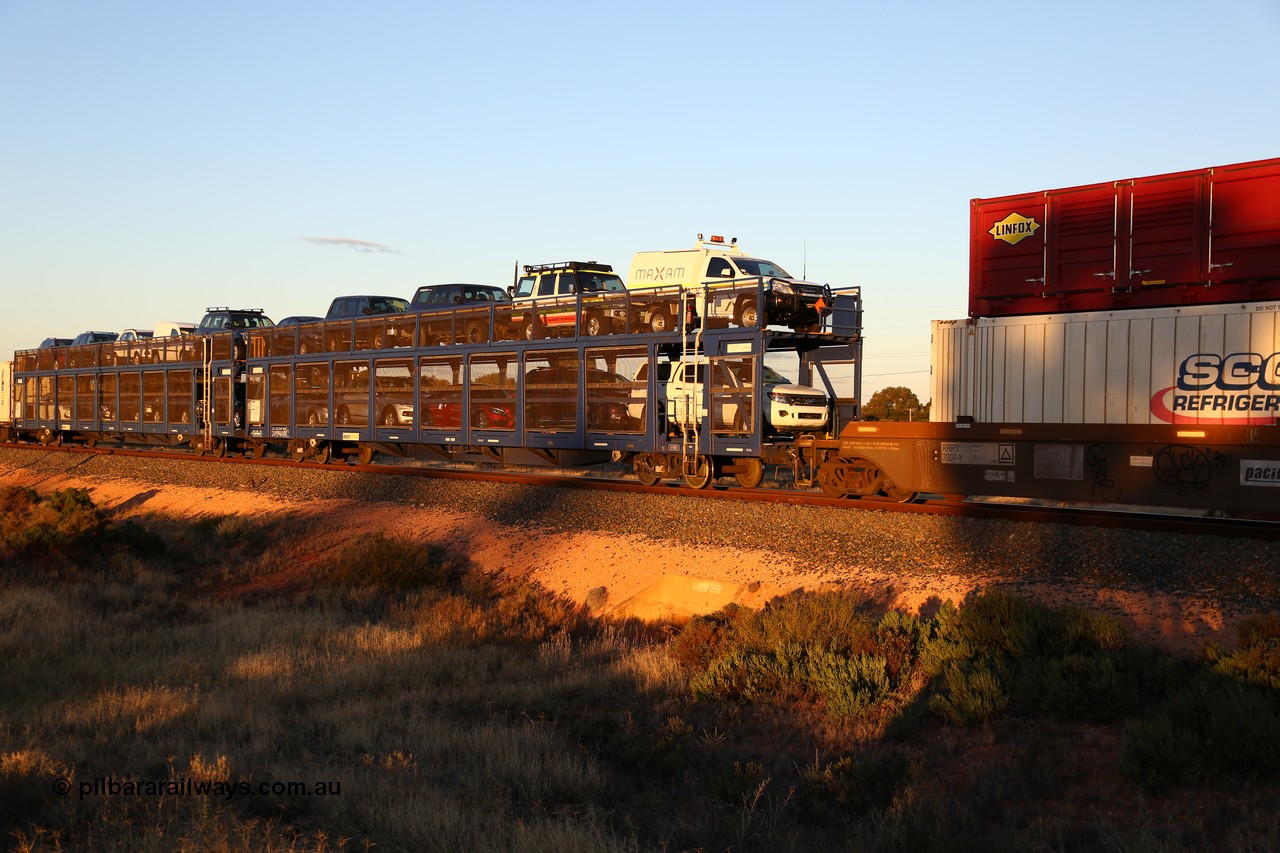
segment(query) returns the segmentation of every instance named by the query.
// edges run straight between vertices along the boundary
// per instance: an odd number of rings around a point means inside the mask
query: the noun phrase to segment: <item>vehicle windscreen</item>
[[[779,266],[767,260],[747,258],[738,258],[733,261],[744,276],[756,276],[786,278],[790,278],[789,273]]]
[[[791,380],[779,373],[769,366],[765,365],[763,368],[763,379],[766,384],[793,384]]]
[[[409,307],[409,303],[405,300],[397,298],[371,299],[371,313],[379,314],[384,313],[398,313],[407,311]]]
[[[620,277],[615,274],[588,272],[579,272],[580,288],[582,292],[625,292],[626,289]]]

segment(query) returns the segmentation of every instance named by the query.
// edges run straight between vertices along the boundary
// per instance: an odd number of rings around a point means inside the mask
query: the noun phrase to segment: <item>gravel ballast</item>
[[[363,473],[333,465],[328,468],[238,465],[179,456],[167,459],[0,448],[0,482],[38,484],[46,480],[137,481],[160,487],[215,489],[272,496],[291,502],[348,501],[356,505],[377,505],[394,521],[397,506],[414,511],[465,512],[530,535],[595,533],[638,540],[659,552],[681,547],[730,551],[744,549],[776,555],[782,576],[768,579],[782,589],[793,579],[840,584],[868,571],[892,585],[924,588],[941,575],[973,579],[975,586],[996,584],[1035,595],[1054,589],[1086,603],[1097,598],[1090,590],[1168,597],[1179,607],[1207,606],[1236,618],[1247,613],[1280,610],[1280,546],[1256,539],[871,511],[699,499],[681,495],[629,494],[600,490]],[[703,567],[690,564],[687,574],[698,575]]]

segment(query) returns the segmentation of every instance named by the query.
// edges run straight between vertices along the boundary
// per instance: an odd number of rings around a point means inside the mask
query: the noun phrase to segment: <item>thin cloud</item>
[[[354,238],[332,237],[302,237],[298,239],[319,245],[347,248],[353,251],[365,253],[382,253],[399,254],[399,252],[383,244]]]

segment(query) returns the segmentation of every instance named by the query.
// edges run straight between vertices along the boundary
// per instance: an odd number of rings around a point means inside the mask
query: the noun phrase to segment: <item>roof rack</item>
[[[613,272],[612,266],[608,264],[602,264],[595,261],[568,261],[559,263],[537,264],[527,264],[523,266],[526,273],[544,272],[571,269],[586,269],[599,272]]]

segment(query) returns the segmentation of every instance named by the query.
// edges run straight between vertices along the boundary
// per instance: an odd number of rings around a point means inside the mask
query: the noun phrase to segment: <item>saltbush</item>
[[[68,558],[97,552],[92,546],[94,537],[105,530],[107,523],[92,501],[87,489],[72,488],[55,491],[44,497],[30,488],[11,486],[0,491],[0,557],[11,558],[26,556],[54,556]]]
[[[405,592],[427,588],[442,588],[450,581],[450,568],[447,563],[433,559],[428,546],[424,543],[394,538],[378,533],[358,539],[330,560],[321,570],[321,575],[332,585],[353,589],[370,587],[391,591]]]
[[[1238,632],[1243,645],[1232,653],[1211,646],[1207,653],[1208,669],[1203,669],[1172,690],[1153,716],[1133,726],[1127,731],[1122,756],[1124,767],[1130,776],[1148,788],[1155,789],[1212,773],[1233,772],[1264,774],[1280,772],[1280,637],[1276,637],[1276,617],[1264,617],[1246,621]]]

